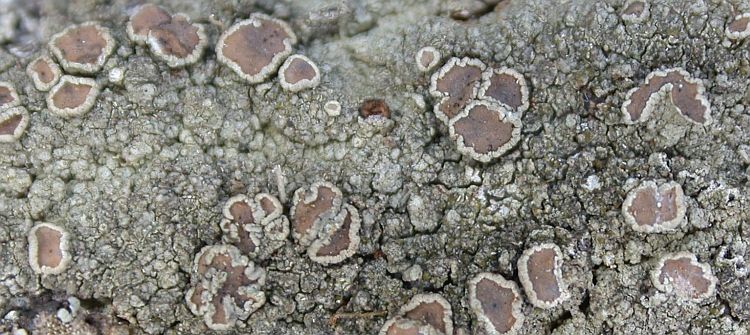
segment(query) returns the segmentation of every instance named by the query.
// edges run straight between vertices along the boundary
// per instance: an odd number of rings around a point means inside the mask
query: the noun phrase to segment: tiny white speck
[[[601,185],[600,185],[598,177],[595,175],[589,175],[591,176],[587,177],[586,181],[583,185],[584,188],[589,191],[593,191],[599,189]]]
[[[111,83],[117,83],[117,84],[121,83],[124,78],[124,71],[120,68],[114,68],[109,72],[108,77],[110,78],[108,78]]]

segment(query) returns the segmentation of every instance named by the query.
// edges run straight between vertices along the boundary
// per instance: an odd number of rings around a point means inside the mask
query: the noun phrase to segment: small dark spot
[[[360,108],[360,116],[365,119],[374,116],[380,116],[386,118],[390,118],[390,109],[386,102],[382,99],[370,99],[364,101]]]
[[[382,259],[386,257],[386,254],[380,249],[376,249],[372,254],[373,259]]]

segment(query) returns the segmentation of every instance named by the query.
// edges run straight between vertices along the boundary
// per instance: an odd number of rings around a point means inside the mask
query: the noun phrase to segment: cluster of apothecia
[[[356,254],[360,241],[360,218],[358,210],[347,202],[340,189],[328,182],[318,182],[295,191],[287,217],[283,205],[276,197],[264,193],[251,197],[240,195],[227,199],[219,226],[222,232],[221,243],[203,247],[195,257],[192,283],[184,298],[192,313],[203,317],[209,329],[228,330],[263,306],[267,298],[264,290],[266,271],[258,264],[267,260],[292,237],[312,261],[325,265],[338,264]],[[429,93],[435,99],[434,114],[446,127],[459,152],[474,160],[487,164],[511,151],[521,141],[522,118],[530,106],[530,92],[525,76],[508,67],[490,67],[478,58],[452,57],[444,61],[439,49],[429,46],[419,49],[414,58],[419,72],[431,73]],[[73,25],[52,36],[46,52],[27,63],[26,71],[37,91],[45,92],[48,112],[61,117],[79,117],[92,109],[103,86],[96,78],[117,45],[109,29],[94,21]],[[280,88],[293,93],[317,87],[322,77],[318,66],[306,56],[293,53],[297,38],[287,22],[256,12],[225,30],[215,45],[216,59],[249,84],[260,84],[277,74]],[[200,61],[209,42],[204,27],[182,13],[173,14],[158,5],[146,4],[137,8],[126,25],[127,35],[133,44],[147,47],[155,57],[173,68],[189,66]],[[620,109],[625,124],[632,125],[646,121],[655,112],[657,103],[668,97],[678,114],[693,124],[707,127],[712,122],[711,107],[702,82],[680,67],[653,70],[641,85],[630,90]],[[685,223],[686,201],[681,185],[673,181],[646,181],[629,191],[621,210],[625,221],[638,233],[670,233]],[[523,326],[523,299],[519,285],[497,273],[479,272],[466,285],[469,305],[480,325],[490,334],[513,334]],[[563,276],[563,253],[555,243],[542,243],[528,247],[517,261],[518,276],[524,293],[534,307],[548,309],[557,307],[571,297]],[[695,303],[714,296],[716,281],[709,264],[701,263],[691,252],[681,251],[660,256],[650,275],[655,288]],[[453,334],[452,305],[439,294],[417,294],[381,327],[381,335],[422,334]],[[49,223],[38,223],[28,233],[30,268],[43,276],[63,273],[71,263],[70,236],[63,227]],[[29,125],[29,114],[13,84],[0,81],[0,142],[17,142]],[[648,19],[651,8],[647,0],[629,0],[624,6],[620,17],[629,24],[638,24]],[[734,15],[726,24],[725,37],[735,43],[750,35],[750,13]],[[382,99],[367,100],[359,112],[364,116],[390,117],[390,109]],[[324,108],[329,115],[339,115],[342,105],[332,100]]]

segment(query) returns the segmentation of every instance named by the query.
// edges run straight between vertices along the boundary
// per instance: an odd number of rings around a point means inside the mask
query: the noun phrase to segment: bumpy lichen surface
[[[527,246],[555,242],[565,258],[562,273],[571,297],[557,307],[544,311],[524,302],[525,323],[517,334],[745,334],[750,326],[750,297],[746,267],[750,229],[748,174],[750,170],[750,51],[747,40],[729,40],[724,33],[732,17],[750,10],[748,1],[649,0],[648,17],[637,23],[622,20],[625,0],[435,0],[249,0],[155,1],[172,12],[181,12],[204,26],[211,47],[225,28],[257,11],[289,22],[299,40],[293,51],[315,60],[321,72],[320,86],[294,94],[282,90],[275,77],[255,87],[218,62],[212,49],[190,67],[171,69],[145,48],[129,43],[124,27],[138,0],[6,1],[0,11],[0,80],[13,83],[30,115],[29,127],[18,142],[0,145],[0,332],[32,328],[34,316],[55,314],[55,302],[75,296],[92,319],[123,334],[211,334],[200,317],[193,315],[183,301],[191,282],[193,258],[202,247],[221,243],[222,206],[231,195],[268,193],[280,198],[287,214],[294,190],[324,179],[337,186],[361,215],[360,245],[355,255],[336,265],[315,264],[292,239],[260,265],[266,270],[266,304],[232,330],[240,334],[375,334],[414,294],[438,293],[451,303],[456,334],[471,334],[480,327],[467,302],[467,281],[485,271],[518,282],[516,262]],[[486,165],[459,154],[446,126],[433,115],[434,98],[428,93],[430,74],[418,70],[414,55],[426,45],[438,49],[444,61],[453,57],[473,57],[492,67],[512,68],[526,77],[530,101],[517,147]],[[95,106],[86,115],[65,119],[53,115],[25,72],[26,64],[41,54],[50,36],[73,24],[93,20],[109,28],[117,46],[96,78],[103,85]],[[642,84],[650,72],[679,66],[703,82],[714,120],[707,127],[684,120],[667,97],[646,122],[626,125],[620,109],[629,90]],[[671,233],[646,235],[632,230],[620,213],[624,198],[641,180],[671,180],[683,186],[687,208],[686,223]],[[715,295],[699,303],[681,301],[652,287],[648,275],[663,254],[684,251],[694,253],[700,262],[710,264],[718,280]],[[64,226],[70,237],[71,263],[62,274],[39,276],[29,267],[27,233],[39,221]],[[383,99],[391,110],[389,118],[360,118],[358,108],[367,99]],[[328,113],[323,107],[332,100],[341,103],[341,113]]]

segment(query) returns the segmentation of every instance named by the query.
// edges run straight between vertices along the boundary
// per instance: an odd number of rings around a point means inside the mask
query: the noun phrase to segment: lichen
[[[234,196],[244,194],[252,205],[262,192],[277,197],[282,213],[274,220],[293,219],[293,193],[323,179],[341,190],[341,203],[306,240],[284,236],[284,224],[250,228],[259,242],[257,252],[239,254],[266,271],[265,303],[225,333],[324,334],[376,334],[388,319],[403,331],[440,332],[433,325],[398,314],[412,296],[437,293],[453,306],[453,335],[488,333],[470,306],[468,281],[479,272],[499,274],[522,285],[518,261],[526,248],[553,241],[562,249],[562,275],[571,297],[552,309],[540,309],[521,291],[522,333],[742,334],[748,324],[747,254],[739,245],[747,240],[749,216],[746,184],[750,141],[746,76],[750,69],[745,39],[730,39],[726,29],[749,8],[741,2],[648,0],[649,12],[638,23],[623,17],[629,1],[474,0],[438,1],[155,1],[166,13],[181,12],[205,28],[208,46],[196,63],[172,68],[146,44],[128,39],[126,24],[144,1],[6,1],[0,8],[0,79],[14,86],[29,117],[25,132],[12,143],[0,144],[0,286],[1,334],[29,328],[38,313],[66,322],[61,333],[88,315],[38,298],[76,295],[86,307],[126,325],[124,334],[216,334],[187,306],[186,291],[202,286],[204,278],[192,269],[195,256],[206,246],[237,245],[221,227],[223,205]],[[39,91],[25,71],[33,60],[49,53],[50,36],[69,26],[92,20],[109,30],[116,46],[97,73],[60,73],[95,80],[100,92],[89,112],[78,117],[58,118],[46,104],[47,91]],[[287,23],[299,39],[277,65],[294,53],[314,60],[322,77],[316,87],[297,92],[285,91],[275,68],[259,83],[248,82],[219,60],[216,44],[222,33],[258,12]],[[433,112],[446,95],[430,93],[431,77],[452,60],[465,58],[485,65],[478,78],[456,88],[458,105],[490,100],[522,123],[518,142],[502,155],[485,163],[459,151],[448,120]],[[672,181],[682,186],[686,207],[683,221],[671,231],[648,235],[632,229],[621,210],[628,193],[649,179],[659,184]],[[682,109],[666,87],[656,93],[652,116],[632,125],[622,118],[628,90],[647,86],[644,80],[652,71],[684,68],[699,85],[678,78],[710,101],[710,123],[690,121],[685,110],[706,111],[698,98],[685,94],[698,108]],[[663,254],[688,249],[717,277],[716,295],[696,302],[660,290],[648,277]],[[39,275],[29,266],[27,233],[38,222],[55,222],[70,233],[72,258],[68,269],[57,275]],[[353,240],[348,207],[356,208],[361,226],[353,255],[337,263],[322,263],[311,258],[311,244],[340,247]],[[520,81],[496,74],[510,68],[522,76],[528,90],[528,108],[517,110]],[[415,57],[427,46],[441,52],[435,67],[423,73]],[[494,79],[510,89],[496,93],[480,90]],[[368,100],[382,101],[386,108],[360,108]],[[479,134],[495,137],[499,128]],[[95,331],[110,331],[96,323]]]
[[[555,307],[568,299],[570,296],[562,276],[563,256],[558,246],[550,243],[546,243],[535,246],[524,251],[518,261],[518,271],[521,283],[527,296],[532,304],[537,307],[547,309]]]
[[[263,14],[254,13],[247,19],[237,23],[231,27],[220,36],[216,49],[218,60],[230,68],[238,75],[251,84],[256,84],[265,81],[279,66],[282,62],[292,51],[292,47],[297,41],[297,37],[286,22],[271,17]]]
[[[95,22],[87,22],[82,24],[69,26],[66,29],[51,37],[49,44],[49,48],[66,72],[73,73],[93,74],[99,71],[103,67],[105,62],[115,48],[115,42],[109,30]]]

